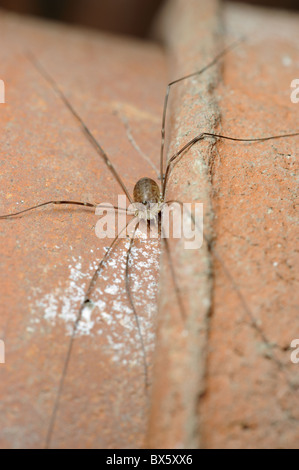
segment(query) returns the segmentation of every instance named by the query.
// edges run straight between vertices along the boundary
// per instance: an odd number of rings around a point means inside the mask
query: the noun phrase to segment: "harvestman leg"
[[[83,308],[89,303],[89,298],[92,291],[102,269],[104,263],[110,253],[118,240],[122,232],[127,229],[128,225],[133,222],[135,218],[133,219],[129,221],[124,229],[115,237],[96,270],[90,282],[73,327],[72,333],[58,389],[54,406],[51,417],[46,439],[46,448],[48,448],[50,444],[54,428],[60,400],[67,372],[73,346],[75,336],[77,331],[78,325],[82,317]],[[133,237],[131,240],[129,249],[127,253],[126,270],[126,289],[135,318],[138,331],[140,338],[143,356],[145,376],[145,382],[146,390],[148,387],[148,369],[144,344],[138,317],[132,297],[129,284],[129,259],[136,231],[139,224],[138,222],[135,228]],[[48,205],[54,204],[55,205],[76,205],[95,208],[98,205],[90,203],[73,201],[49,201],[18,212],[2,216],[0,216],[0,219],[6,219],[20,215],[32,210]],[[116,210],[123,210],[131,215],[128,210],[112,206],[106,206],[101,203],[101,207],[109,209],[113,208]]]
[[[162,199],[164,200],[168,182],[171,173],[174,167],[183,156],[186,151],[190,150],[193,145],[207,137],[215,137],[220,139],[224,139],[232,141],[245,142],[262,142],[282,138],[298,136],[299,132],[297,133],[292,133],[274,136],[269,136],[262,138],[248,138],[244,139],[231,137],[212,133],[202,133],[195,137],[187,143],[170,158],[167,164],[165,175],[165,177],[162,183]],[[252,325],[260,335],[264,342],[269,343],[269,341],[258,325],[237,285],[228,270],[218,252],[213,247],[213,252],[220,263],[226,275],[230,281],[238,296],[244,310],[250,319]],[[169,260],[170,260],[170,264],[172,276],[178,300],[181,306],[181,310],[183,313],[183,306],[180,300],[180,294],[179,287],[176,281],[175,276],[174,268],[172,264],[168,244],[165,238],[165,245]],[[183,205],[182,201],[172,200],[167,202],[164,204],[178,203],[183,209]],[[282,368],[281,362],[273,355],[273,359],[280,368]],[[203,236],[207,244],[209,249],[211,249],[211,245],[203,231]],[[197,225],[192,213],[190,211],[190,216],[195,226]]]
[[[270,341],[267,337],[263,331],[259,326],[250,309],[243,295],[230,272],[227,267],[224,261],[217,250],[212,246],[209,240],[203,232],[203,237],[206,243],[207,243],[208,249],[212,251],[213,255],[217,258],[225,274],[229,280],[233,288],[237,295],[242,306],[250,321],[250,323],[259,335],[262,340],[265,344],[270,344]],[[280,370],[284,371],[284,367],[283,363],[279,360],[273,352],[271,357]],[[199,231],[200,230],[193,215],[191,211],[186,207],[192,221]],[[168,204],[176,203],[180,205],[183,210],[183,202],[176,200],[170,200],[165,203]],[[180,296],[177,294],[178,300]]]
[[[42,203],[28,208],[18,212],[13,213],[0,216],[0,219],[6,219],[17,216],[44,206],[51,205],[75,205],[87,207],[96,208],[97,204],[88,203],[88,202],[66,201],[47,201],[49,202]],[[115,206],[106,206],[102,204],[101,203],[101,208],[107,209],[122,210],[127,212],[127,210],[123,208],[119,208]]]
[[[164,201],[168,182],[171,172],[176,164],[187,150],[191,149],[193,145],[206,137],[216,137],[216,138],[242,142],[259,142],[275,139],[295,136],[299,135],[299,133],[286,134],[261,138],[242,139],[224,136],[222,135],[204,132],[195,137],[186,144],[168,160],[165,173],[163,168],[164,158],[165,130],[167,107],[170,90],[172,86],[184,80],[201,74],[214,65],[229,52],[239,45],[244,38],[241,38],[226,48],[221,52],[208,64],[200,70],[170,82],[167,87],[164,102],[162,119],[161,136],[160,161],[160,176],[162,200]],[[244,309],[250,317],[252,322],[263,337],[263,333],[258,327],[244,299],[231,276],[220,257],[214,250],[216,256],[222,264],[224,270],[237,292]],[[178,300],[181,306],[181,312],[183,312],[183,308],[179,291],[179,287],[176,281],[174,269],[171,259],[168,243],[165,238],[165,246],[168,258],[172,276]],[[209,242],[204,235],[206,241],[210,249],[211,248]],[[176,202],[182,205],[181,201],[171,201]]]
[[[162,237],[165,248],[166,253],[170,270],[176,296],[178,301],[179,307],[181,314],[183,320],[186,320],[186,314],[183,302],[180,288],[176,278],[175,270],[171,256],[170,249],[168,241],[166,237],[163,237],[163,231],[162,233]]]
[[[63,102],[80,125],[83,132],[97,152],[101,157],[121,187],[131,204],[133,202],[131,197],[127,189],[120,176],[116,170],[113,164],[104,150],[88,128],[85,123],[79,115],[75,110],[65,95],[61,90],[54,79],[52,77],[43,67],[36,59],[30,51],[27,55],[29,60],[37,70],[49,84],[52,88],[57,94]]]
[[[108,256],[120,238],[120,235],[127,229],[129,225],[134,219],[131,219],[121,231],[114,239],[107,250],[99,264],[91,279],[86,292],[78,313],[74,324],[70,341],[63,369],[61,376],[59,385],[54,405],[46,438],[46,449],[50,446],[52,436],[54,429],[57,413],[64,384],[67,373],[68,368],[75,337],[80,320],[81,320],[83,311],[85,307],[90,301],[90,296],[96,282],[102,270],[104,264]]]
[[[235,46],[235,44],[226,49],[215,57],[213,61],[201,70],[181,78],[170,83],[167,88],[164,103],[161,134],[162,132],[160,163],[161,183],[163,200],[165,195],[168,178],[174,166],[183,152],[191,148],[195,143],[208,136],[237,141],[247,141],[247,142],[268,140],[276,138],[293,136],[299,134],[288,134],[258,139],[237,139],[215,134],[203,133],[193,139],[183,147],[168,161],[164,180],[163,178],[163,157],[165,133],[165,124],[168,98],[171,86],[185,79],[202,73],[217,62],[220,58]],[[41,74],[48,82],[59,96],[80,124],[83,131],[100,156],[102,157],[129,200],[132,204],[132,199],[128,191],[107,155],[94,137],[78,114],[76,112],[51,76],[47,73],[39,63],[30,55],[30,60]],[[75,323],[63,372],[61,378],[59,389],[53,411],[47,437],[47,446],[49,445],[54,427],[56,415],[63,386],[71,353],[74,337],[85,305],[88,303],[90,294],[98,277],[104,262],[119,237],[119,234],[113,241],[108,250],[105,254],[91,281],[80,309],[77,319]],[[16,213],[0,217],[6,218],[15,216],[36,208],[51,204],[73,204],[91,207],[96,206],[89,203],[84,203],[72,201],[50,201]],[[129,285],[128,280],[128,270],[127,271],[126,285]],[[129,246],[132,248],[134,237]],[[127,268],[128,269],[128,257],[130,251],[127,256]],[[136,317],[135,307],[133,307],[134,313]],[[130,296],[131,305],[133,304]]]
[[[132,236],[126,258],[126,290],[132,309],[134,313],[135,319],[141,342],[143,353],[143,357],[145,376],[145,385],[146,391],[149,386],[148,371],[148,367],[146,359],[146,353],[142,334],[139,320],[134,303],[130,285],[129,268],[129,262],[130,256],[135,239],[135,235],[139,225],[139,221],[134,230],[133,236]],[[172,278],[182,317],[185,320],[186,316],[179,286],[177,283],[175,272],[167,239],[162,236],[165,247]],[[163,227],[161,230],[163,231]]]
[[[163,200],[165,196],[167,183],[170,175],[174,167],[182,157],[184,152],[191,149],[193,145],[207,137],[211,137],[228,140],[232,141],[253,143],[256,142],[262,142],[276,139],[283,138],[298,136],[299,132],[272,136],[268,136],[260,138],[237,138],[211,133],[203,132],[198,135],[185,144],[182,148],[173,155],[168,161],[164,180],[162,186],[162,194]]]
[[[132,133],[129,122],[126,116],[124,115],[119,111],[117,111],[117,114],[123,123],[126,131],[127,137],[129,141],[134,148],[145,161],[152,167],[156,174],[158,180],[160,176],[159,172],[155,165],[149,157],[143,152],[134,138],[132,134]]]
[[[169,165],[171,160],[167,163],[167,167],[165,175],[163,166],[164,162],[165,130],[167,108],[170,91],[172,86],[191,77],[197,76],[203,73],[218,62],[223,57],[229,52],[239,45],[245,38],[240,38],[216,55],[212,61],[198,71],[192,73],[175,80],[171,82],[167,85],[163,108],[161,131],[160,163],[160,176],[162,200],[164,201],[168,177],[170,172]],[[164,237],[164,243],[172,278],[175,288],[176,294],[180,307],[182,317],[186,317],[179,287],[177,282],[169,248],[168,241]],[[191,141],[178,152],[178,155],[188,149],[200,139]]]
[[[82,316],[83,310],[90,300],[89,298],[96,282],[101,272],[104,263],[119,239],[122,232],[128,228],[129,224],[135,220],[135,217],[128,222],[123,230],[115,237],[92,277],[76,318],[73,328],[61,377],[51,417],[46,439],[46,449],[50,446],[60,400],[68,368],[74,341],[78,326]],[[147,365],[144,345],[139,322],[135,307],[132,300],[128,282],[128,258],[131,251],[133,239],[132,238],[127,256],[126,275],[126,287],[133,310],[141,342],[144,364],[146,386],[148,385],[147,370]],[[70,204],[88,207],[96,207],[96,204],[73,201],[49,201],[12,214],[0,216],[1,219],[5,219],[17,216],[40,207],[52,204],[62,205],[63,204],[70,205]],[[112,207],[101,205],[102,208],[112,209]],[[134,237],[138,225],[138,223],[134,231]],[[113,208],[117,210],[121,209],[113,206]],[[127,213],[130,212],[125,209],[122,209]]]
[[[142,334],[141,329],[139,318],[137,314],[135,305],[134,303],[130,285],[129,268],[129,264],[130,256],[135,239],[135,235],[139,225],[139,221],[135,227],[130,243],[126,258],[126,272],[125,270],[126,275],[125,279],[126,291],[129,301],[133,311],[141,343],[143,354],[143,359],[144,369],[145,389],[148,390],[149,385],[148,370],[148,366],[146,358],[146,354],[145,347]]]
[[[165,128],[167,108],[170,90],[172,86],[186,79],[199,75],[203,73],[218,62],[222,58],[229,52],[239,45],[245,38],[240,38],[216,55],[213,60],[201,69],[197,71],[175,80],[169,83],[167,87],[164,102],[162,119],[161,136],[160,161],[160,175],[161,183],[163,186],[164,178],[163,170],[164,156],[165,132]]]
[[[101,157],[121,187],[131,204],[133,201],[126,187],[106,153],[89,130],[84,122],[78,114],[52,77],[34,57],[30,52],[27,56],[34,66],[55,91],[79,123],[83,132]],[[84,307],[89,302],[89,296],[97,279],[104,262],[120,235],[119,233],[112,243],[94,274],[92,278],[75,322],[71,338],[68,351],[63,370],[57,395],[52,414],[46,440],[46,446],[49,447],[55,423],[56,415],[58,410],[61,393],[66,375],[72,349],[74,339],[78,324],[81,318]],[[19,215],[36,208],[52,204],[72,204],[91,207],[96,207],[95,204],[70,201],[48,201],[48,202],[37,205],[25,210],[0,217],[7,218]],[[132,303],[132,299],[130,299],[137,323],[138,330],[140,335],[142,348],[143,352],[145,369],[147,378],[147,367],[143,340],[135,307]],[[113,208],[119,210],[114,205]],[[126,286],[128,282],[126,278]],[[111,206],[106,207],[111,208]]]

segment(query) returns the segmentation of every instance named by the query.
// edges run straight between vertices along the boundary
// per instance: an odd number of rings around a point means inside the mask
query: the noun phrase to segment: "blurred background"
[[[16,12],[44,17],[69,23],[91,27],[107,31],[141,37],[148,37],[153,19],[165,0],[0,0],[0,7]],[[287,9],[299,9],[299,0],[247,0],[246,3],[270,7],[275,7]],[[188,4],[186,1],[186,8]]]

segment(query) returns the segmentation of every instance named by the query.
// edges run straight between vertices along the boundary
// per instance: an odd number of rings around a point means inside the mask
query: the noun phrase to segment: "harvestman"
[[[245,139],[226,136],[218,134],[203,132],[193,138],[180,149],[167,161],[165,173],[164,172],[164,158],[165,128],[168,100],[171,86],[194,76],[199,75],[214,65],[227,53],[237,45],[238,41],[222,51],[207,65],[200,70],[170,82],[167,87],[164,101],[161,132],[160,167],[160,186],[153,180],[146,177],[139,180],[135,185],[132,198],[125,185],[106,153],[87,127],[52,77],[30,53],[29,58],[35,67],[58,95],[81,126],[83,132],[107,166],[122,189],[131,204],[140,204],[145,209],[133,211],[112,206],[116,210],[122,210],[134,218],[124,227],[127,228],[130,222],[135,221],[135,225],[126,256],[126,277],[125,281],[127,295],[134,315],[142,349],[144,370],[145,388],[149,387],[147,364],[144,344],[138,317],[134,303],[129,280],[129,263],[136,232],[141,220],[149,221],[155,219],[161,228],[161,213],[164,205],[175,203],[183,206],[182,201],[166,201],[167,184],[173,168],[188,150],[196,143],[206,138],[214,138],[240,142],[261,142],[274,139],[298,136],[299,132],[258,138],[249,138]],[[76,333],[85,306],[89,304],[92,292],[106,260],[120,238],[121,231],[115,237],[99,264],[90,281],[83,300],[80,306],[73,328],[58,390],[52,412],[50,423],[47,434],[46,446],[49,446],[53,432],[60,399]],[[87,202],[61,200],[57,201],[49,201],[39,204],[18,212],[0,216],[0,220],[17,216],[38,208],[49,205],[75,205],[95,208],[99,205]],[[268,342],[266,337],[255,321],[242,295],[232,277],[226,268],[221,258],[213,247],[213,253],[219,260],[225,272],[237,294],[242,305],[250,319],[253,326],[259,333],[264,341]],[[184,311],[179,288],[175,278],[175,274],[171,259],[167,238],[162,237],[166,251],[176,294],[182,315],[184,318]],[[212,248],[204,234],[203,236],[210,250]],[[190,216],[195,226],[196,223],[192,213],[190,211]],[[101,204],[101,208],[111,209],[111,205],[107,206]],[[274,361],[281,367],[280,361]]]

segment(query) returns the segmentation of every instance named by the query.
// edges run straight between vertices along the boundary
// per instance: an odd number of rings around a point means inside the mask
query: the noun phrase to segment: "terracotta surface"
[[[218,142],[213,149],[201,145],[185,157],[178,169],[178,185],[170,187],[178,197],[190,198],[190,190],[194,194],[192,184],[206,205],[205,232],[209,238],[212,223],[215,241],[213,270],[209,273],[205,251],[201,250],[201,261],[193,254],[186,263],[180,265],[180,273],[188,315],[186,338],[182,339],[183,328],[173,327],[178,318],[170,303],[160,319],[156,357],[154,395],[147,445],[153,448],[199,447],[203,448],[298,447],[298,401],[299,369],[290,360],[290,343],[298,334],[298,299],[296,278],[295,171],[299,137],[259,144],[242,144]],[[191,12],[183,9],[183,2],[170,2],[171,15],[164,15],[172,46],[177,39],[179,46],[172,48],[175,63],[187,62],[186,74],[207,62],[206,54],[214,47],[219,51],[225,46],[223,37],[215,38],[215,27],[227,31],[226,44],[246,33],[247,40],[224,59],[224,68],[218,68],[218,78],[211,73],[202,77],[198,97],[195,80],[185,88],[175,108],[175,120],[180,138],[186,131],[190,139],[200,131],[209,131],[213,125],[216,132],[233,137],[257,137],[299,131],[298,108],[290,100],[290,83],[296,76],[296,61],[298,57],[298,18],[281,12],[272,12],[247,7],[229,6],[224,9],[223,20],[216,3],[194,3]],[[210,312],[208,307],[209,281],[211,274],[214,279],[213,302]],[[172,287],[163,282],[162,305],[169,297]],[[173,26],[177,17],[187,26],[182,33]],[[209,216],[209,205],[206,194],[213,199],[214,221]],[[188,257],[178,244],[176,253],[180,260]],[[189,188],[182,183],[183,178],[190,183]],[[202,269],[201,274],[196,270],[197,263]]]
[[[199,402],[200,432],[203,447],[210,448],[220,447],[231,448],[299,448],[298,410],[299,406],[299,367],[290,360],[291,351],[290,344],[299,334],[298,295],[298,215],[295,204],[297,186],[295,176],[298,166],[299,137],[254,144],[218,143],[213,162],[211,176],[213,181],[216,246],[245,300],[251,315],[244,311],[234,290],[217,261],[215,265],[214,305],[211,318],[207,372],[208,378],[206,396]],[[290,100],[291,82],[298,74],[299,39],[298,16],[282,12],[233,6],[226,9],[224,18],[228,34],[248,36],[248,41],[226,58],[222,80],[217,91],[221,116],[219,130],[226,135],[245,137],[281,134],[299,130],[299,107]],[[255,321],[258,326],[258,331],[252,326]]]
[[[91,320],[75,341],[50,446],[94,448],[141,447],[163,448],[298,447],[298,366],[290,363],[290,341],[298,336],[294,202],[297,138],[258,144],[242,144],[208,141],[195,146],[178,164],[168,185],[167,199],[204,202],[204,226],[206,238],[215,240],[214,256],[205,245],[197,252],[182,249],[182,241],[171,242],[172,261],[182,295],[186,320],[182,318],[164,250],[161,261],[159,311],[154,373],[149,373],[153,387],[149,396],[145,395],[143,363],[140,342],[124,288],[125,242],[116,250],[103,277],[98,281]],[[298,130],[298,106],[290,102],[290,83],[295,77],[298,52],[297,16],[234,5],[221,10],[217,2],[190,1],[188,10],[182,0],[171,0],[156,29],[166,46],[166,60],[159,46],[0,14],[1,73],[6,85],[7,104],[0,106],[1,144],[1,214],[54,198],[116,203],[120,191],[111,174],[83,136],[72,116],[22,53],[30,48],[62,87],[112,159],[132,193],[134,183],[141,175],[156,178],[155,171],[132,147],[119,113],[127,118],[137,143],[153,162],[158,166],[162,104],[167,81],[201,68],[237,37],[246,32],[248,39],[210,71],[175,87],[169,110],[169,155],[201,131],[216,131],[237,137],[256,137]],[[70,339],[68,334],[96,261],[100,260],[108,243],[95,237],[94,226],[98,218],[87,209],[45,209],[1,224],[1,296],[0,337],[6,344],[6,365],[0,365],[1,382],[0,447],[43,448]],[[140,241],[134,255],[134,290],[147,348],[147,359],[152,366],[154,345],[156,290],[153,279],[157,280],[159,244]],[[242,293],[247,307],[239,300]]]
[[[156,178],[153,168],[138,154],[129,141],[125,127],[118,113],[127,119],[137,143],[148,158],[157,163],[159,156],[161,107],[166,81],[164,58],[160,48],[151,44],[77,30],[54,24],[24,19],[0,13],[1,45],[1,76],[6,84],[6,104],[0,107],[1,131],[1,214],[53,199],[61,199],[117,203],[117,195],[122,193],[103,161],[95,152],[70,113],[24,55],[29,48],[57,81],[119,170],[131,193],[138,178],[146,175]],[[56,207],[43,209],[14,220],[1,220],[1,312],[0,337],[6,342],[6,364],[0,368],[1,380],[0,447],[45,447],[45,441],[70,338],[69,333],[83,298],[87,282],[111,241],[97,239],[94,228],[98,218],[90,210]],[[111,257],[103,278],[99,280],[92,300],[99,303],[92,313],[93,326],[87,319],[79,329],[86,328],[75,341],[50,446],[94,448],[141,447],[145,430],[148,398],[145,394],[142,352],[134,318],[125,292],[124,267],[127,242],[123,241]],[[133,288],[149,362],[153,353],[156,304],[156,287],[159,253],[157,242],[140,241],[138,250],[134,252]]]
[[[170,241],[173,263],[175,263],[175,272],[180,289],[186,317],[183,321],[181,310],[170,273],[167,257],[162,258],[160,310],[157,340],[155,378],[147,444],[151,447],[167,448],[198,447],[197,418],[198,395],[204,390],[204,378],[206,359],[208,324],[212,293],[211,260],[206,243],[198,250],[185,250],[184,239]],[[161,19],[160,31],[164,31],[164,36],[172,62],[172,77],[177,78],[188,74],[200,69],[213,59],[219,50],[213,38],[218,29],[218,2],[210,2],[204,6],[199,2],[193,0],[187,10],[183,1],[169,2]],[[217,83],[217,66],[202,75],[177,84],[173,90],[172,110],[172,131],[170,137],[169,156],[203,130],[213,132],[214,126],[218,118],[218,110],[213,98],[209,91]],[[208,161],[212,151],[211,142],[203,142],[190,150],[175,167],[170,179],[166,199],[203,203],[204,211],[205,234],[209,237],[209,227],[211,223],[211,189],[208,173]],[[202,17],[202,27],[198,28],[197,22]],[[179,28],[175,26],[180,17]]]

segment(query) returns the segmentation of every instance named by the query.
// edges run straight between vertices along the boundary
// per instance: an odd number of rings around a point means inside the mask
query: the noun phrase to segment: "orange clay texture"
[[[207,139],[185,154],[171,175],[165,199],[203,203],[205,238],[213,243],[214,249],[184,250],[182,240],[169,240],[171,257],[185,312],[183,320],[164,247],[157,242],[138,238],[132,256],[131,283],[144,337],[151,387],[145,394],[142,352],[134,318],[126,295],[124,266],[128,242],[123,239],[111,256],[93,295],[94,309],[84,319],[76,336],[49,446],[53,448],[299,448],[299,365],[291,363],[290,341],[299,336],[295,205],[297,137],[255,144],[237,143]],[[245,41],[208,72],[174,87],[168,111],[167,148],[168,157],[201,131],[216,132],[233,137],[250,138],[298,131],[298,104],[291,103],[291,83],[298,73],[298,15],[281,11],[195,0],[170,0],[156,22],[155,33],[162,45],[44,22],[0,12],[0,74],[6,85],[6,103],[0,105],[0,215],[54,199],[116,204],[122,190],[80,130],[78,124],[25,55],[30,49],[56,80],[116,166],[131,195],[137,179],[147,176],[158,181],[156,171],[148,161],[159,167],[161,116],[167,82],[201,68],[226,46],[245,33]],[[70,333],[89,279],[111,241],[94,236],[98,217],[89,208],[57,207],[42,209],[15,220],[0,220],[0,338],[6,342],[6,364],[0,364],[0,448],[44,448],[70,338]],[[131,145],[129,134],[133,135],[146,158]]]

